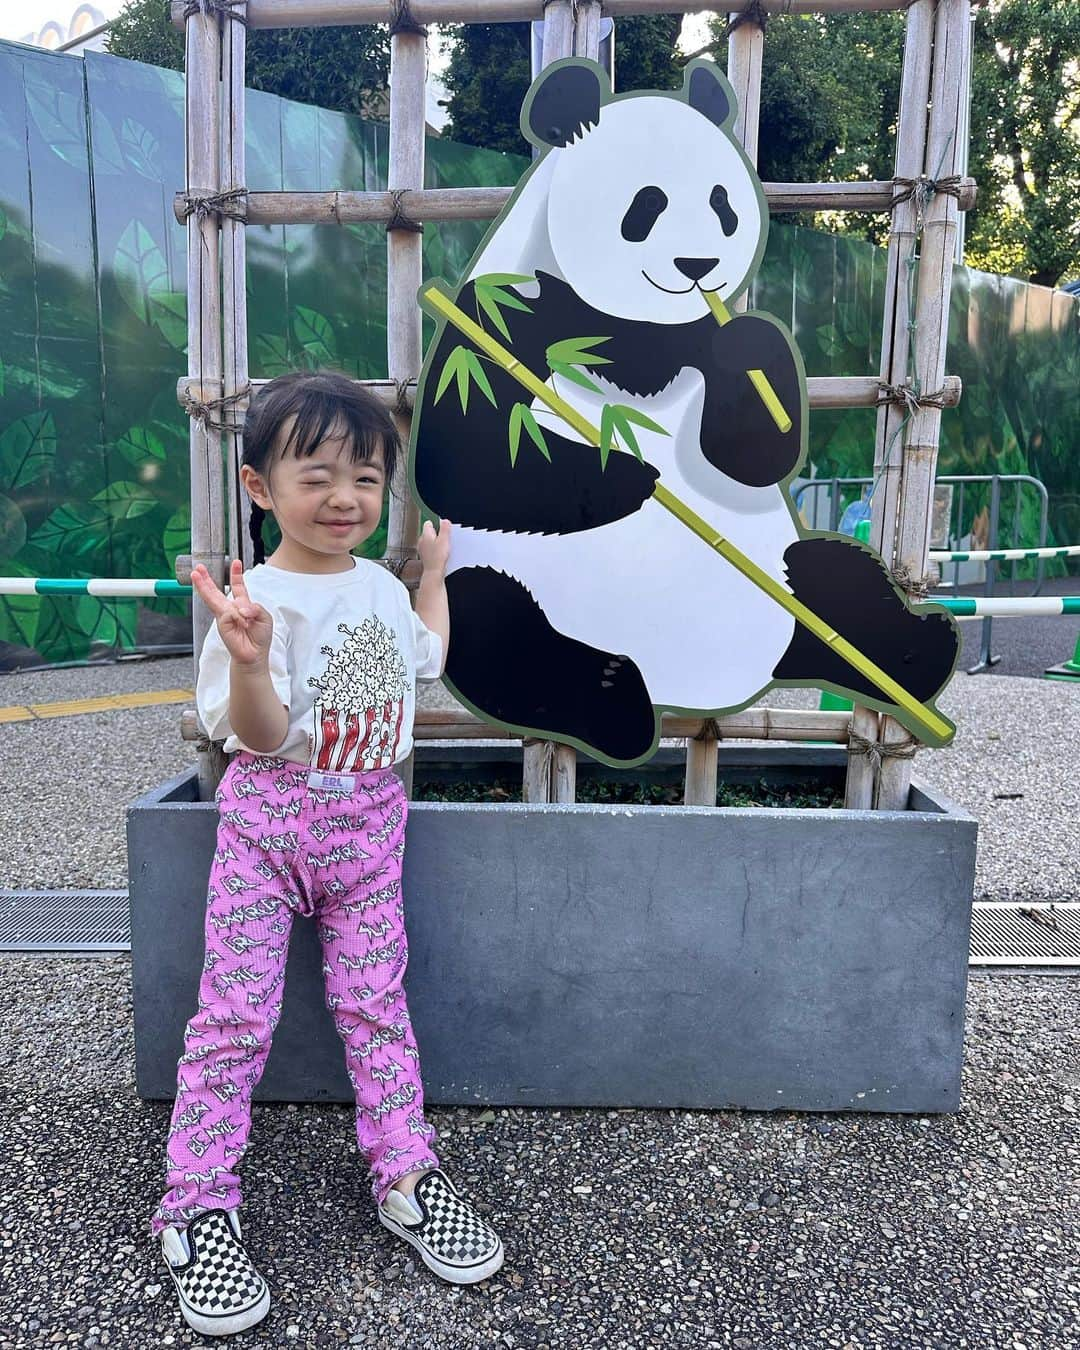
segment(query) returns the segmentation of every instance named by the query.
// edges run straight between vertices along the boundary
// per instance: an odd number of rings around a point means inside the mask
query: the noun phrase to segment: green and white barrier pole
[[[192,595],[192,587],[173,580],[132,579],[29,578],[25,577],[0,577],[0,595],[89,595],[105,598],[127,599],[134,598],[160,598]]]
[[[931,550],[928,554],[928,560],[939,563],[962,562],[1015,561],[1029,559],[1043,559],[1064,558],[1080,556],[1080,545],[1023,549],[955,551],[951,552]]]

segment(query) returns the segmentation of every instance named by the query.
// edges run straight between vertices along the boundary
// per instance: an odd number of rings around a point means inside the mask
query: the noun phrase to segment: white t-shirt
[[[386,768],[406,758],[411,751],[416,679],[438,679],[443,661],[442,641],[412,610],[407,588],[384,567],[372,561],[355,558],[353,570],[328,574],[296,573],[262,563],[244,574],[250,597],[269,611],[275,624],[268,664],[273,687],[288,711],[289,725],[285,740],[271,754],[330,772],[361,772]],[[224,739],[226,753],[245,747],[229,726],[230,657],[215,624],[208,634],[201,653],[196,698],[200,718],[211,740]]]

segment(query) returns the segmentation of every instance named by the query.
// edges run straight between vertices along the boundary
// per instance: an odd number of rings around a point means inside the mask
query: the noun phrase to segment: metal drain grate
[[[1080,967],[1080,904],[1027,904],[1015,902],[986,902],[973,905],[970,964],[978,966],[1015,966]]]
[[[0,891],[0,952],[29,952],[107,953],[131,950],[128,893],[124,891],[79,890],[37,891],[6,891]]]
[[[129,908],[127,891],[68,890],[64,891],[0,891],[0,951],[94,953],[130,951]],[[970,960],[972,966],[1011,966],[1080,967],[1080,904],[1025,904],[1014,902],[986,902],[973,905]]]

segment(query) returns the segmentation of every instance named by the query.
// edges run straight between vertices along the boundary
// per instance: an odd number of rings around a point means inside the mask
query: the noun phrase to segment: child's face
[[[282,545],[274,556],[292,566],[307,564],[320,571],[350,553],[373,533],[380,522],[386,484],[381,449],[369,462],[354,461],[346,439],[328,435],[310,456],[281,455],[276,447],[268,475],[260,475],[244,465],[241,479],[255,502],[272,511],[282,532]],[[290,428],[283,426],[277,444],[285,442]]]

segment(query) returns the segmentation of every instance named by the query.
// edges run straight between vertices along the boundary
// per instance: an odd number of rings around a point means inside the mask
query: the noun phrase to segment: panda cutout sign
[[[803,530],[787,490],[806,450],[807,397],[803,365],[789,332],[768,314],[731,314],[730,305],[749,286],[764,251],[769,216],[761,184],[731,129],[736,110],[730,85],[711,62],[690,63],[681,92],[612,95],[600,66],[573,58],[550,65],[529,91],[522,113],[523,132],[542,151],[488,232],[459,288],[427,286],[420,301],[439,323],[417,389],[410,457],[411,483],[425,512],[454,522],[447,585],[452,620],[446,682],[464,705],[510,731],[569,743],[612,765],[638,764],[655,752],[663,711],[715,715],[747,706],[772,684],[826,687],[890,712],[929,743],[946,743],[954,728],[931,707],[959,654],[956,624],[941,610],[913,614],[876,553],[853,540]]]

